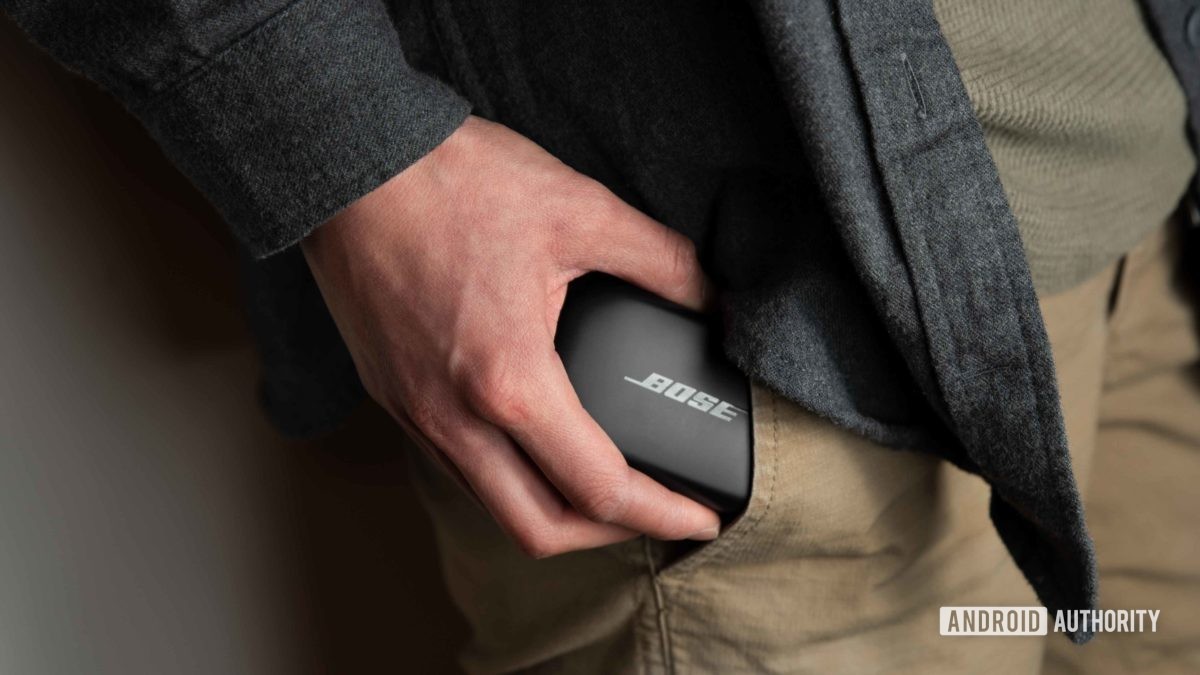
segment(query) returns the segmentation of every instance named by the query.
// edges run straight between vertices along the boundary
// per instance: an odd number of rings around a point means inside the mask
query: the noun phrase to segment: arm
[[[590,270],[608,271],[693,308],[702,305],[706,286],[691,242],[622,202],[600,185],[574,172],[528,140],[501,126],[467,116],[468,106],[448,88],[408,68],[386,13],[376,0],[301,0],[293,4],[148,2],[95,4],[78,0],[0,0],[29,33],[62,60],[112,91],[144,122],[169,155],[216,204],[250,251],[261,257],[302,240],[304,253],[369,393],[478,497],[509,535],[527,552],[540,556],[607,544],[644,533],[661,538],[713,539],[719,522],[715,514],[634,471],[579,403],[553,348],[553,335],[568,281]]]
[[[262,257],[293,244],[332,215],[416,161],[452,133],[468,115],[470,105],[446,86],[409,68],[395,32],[381,0],[265,0],[254,2],[175,0],[123,0],[115,3],[80,0],[0,0],[0,5],[37,42],[67,66],[82,73],[115,95],[148,129],[167,154],[216,206],[253,255]]]

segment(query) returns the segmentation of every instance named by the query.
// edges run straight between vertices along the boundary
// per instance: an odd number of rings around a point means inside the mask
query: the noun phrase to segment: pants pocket
[[[717,539],[707,542],[650,540],[649,545],[653,563],[659,575],[676,575],[688,573],[719,557],[729,548],[744,545],[743,540],[758,527],[767,514],[774,491],[775,465],[777,438],[776,395],[757,385],[752,385],[751,400],[753,427],[753,449],[751,494],[746,510],[723,528]]]

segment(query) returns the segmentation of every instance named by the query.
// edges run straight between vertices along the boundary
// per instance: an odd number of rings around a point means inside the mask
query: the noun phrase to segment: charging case
[[[748,504],[754,460],[749,380],[724,357],[719,344],[719,333],[707,318],[610,276],[593,272],[570,283],[557,331],[555,345],[582,405],[610,437],[631,465],[669,488],[712,508],[726,519],[743,511]]]

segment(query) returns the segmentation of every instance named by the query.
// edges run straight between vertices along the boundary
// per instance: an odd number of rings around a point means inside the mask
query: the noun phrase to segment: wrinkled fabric
[[[270,417],[286,432],[309,435],[333,425],[363,394],[350,360],[294,243],[342,207],[412,163],[453,131],[470,109],[517,129],[637,207],[698,241],[706,266],[725,288],[726,346],[732,359],[764,387],[868,441],[932,453],[985,477],[992,487],[991,517],[1018,565],[1050,609],[1094,606],[1096,566],[1070,464],[1049,349],[1017,229],[966,93],[928,0],[852,0],[661,3],[398,1],[385,6],[373,0],[277,3],[142,2],[130,5],[4,0],[3,7],[49,51],[112,91],[145,123],[171,157],[217,205],[246,249],[249,298],[264,365],[263,397]],[[1196,52],[1183,38],[1184,24],[1199,2],[1147,2],[1197,120]]]
[[[1143,632],[1101,634],[1083,649],[1053,634],[1055,614],[1048,614],[1047,636],[943,637],[938,628],[941,606],[1023,607],[1037,600],[989,521],[986,483],[926,453],[897,452],[846,431],[759,386],[752,392],[756,459],[750,505],[714,542],[659,542],[642,539],[539,561],[529,560],[448,476],[414,447],[409,449],[414,484],[435,525],[446,583],[472,631],[459,660],[467,672],[674,673],[973,673],[1023,674],[1194,672],[1200,663],[1200,544],[1194,514],[1200,507],[1200,380],[1200,339],[1195,292],[1180,285],[1179,231],[1159,224],[1129,254],[1082,284],[1040,301],[1056,362],[1075,475],[1083,490],[1098,544],[1102,605],[1107,609],[1158,609],[1154,632],[1146,618]]]
[[[383,4],[375,0],[331,2],[310,0],[229,3],[216,0],[145,0],[97,3],[72,0],[3,0],[0,5],[37,41],[63,62],[112,92],[143,123],[168,156],[212,202],[253,257],[263,257],[292,245],[322,222],[428,153],[459,126],[469,112],[469,104],[443,83],[412,68],[406,61],[393,21]]]

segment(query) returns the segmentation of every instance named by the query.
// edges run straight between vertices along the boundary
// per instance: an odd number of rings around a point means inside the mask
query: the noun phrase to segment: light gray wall
[[[407,490],[397,437],[388,422],[368,410],[348,432],[322,443],[288,443],[277,437],[261,418],[254,402],[255,359],[242,326],[231,256],[220,223],[126,115],[105,96],[54,66],[0,18],[0,675],[79,673],[255,673],[445,671],[463,629],[440,588],[428,528]]]

